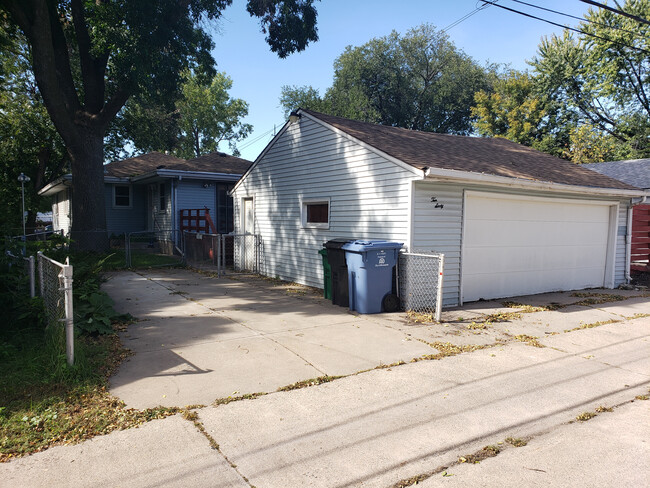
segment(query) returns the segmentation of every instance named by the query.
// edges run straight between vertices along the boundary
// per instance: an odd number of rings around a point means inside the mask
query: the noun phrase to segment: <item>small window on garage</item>
[[[113,190],[113,206],[116,208],[131,208],[131,189],[129,185],[114,185]]]
[[[301,214],[303,227],[322,228],[329,228],[329,208],[330,204],[329,199],[321,199],[317,200],[306,200],[302,202]]]

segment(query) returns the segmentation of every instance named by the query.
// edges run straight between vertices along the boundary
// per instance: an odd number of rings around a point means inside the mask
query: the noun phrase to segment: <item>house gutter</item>
[[[160,169],[155,171],[132,177],[129,181],[136,182],[158,176],[161,177],[181,178],[196,179],[218,179],[224,181],[238,181],[241,175],[228,173],[204,172],[192,171],[172,170]]]
[[[570,185],[532,180],[484,174],[485,173],[470,173],[462,171],[433,168],[424,168],[423,173],[423,180],[429,180],[486,184],[493,184],[501,186],[512,187],[535,190],[543,190],[557,192],[608,196],[617,197],[642,197],[646,194],[642,189],[637,190],[625,189],[591,187],[576,185]]]
[[[634,207],[638,205],[645,204],[647,199],[647,195],[644,195],[640,200],[636,202],[632,199],[630,200],[630,204],[627,210],[626,244],[625,257],[625,276],[626,282],[628,285],[631,281],[631,255],[632,233],[633,215],[633,211]]]

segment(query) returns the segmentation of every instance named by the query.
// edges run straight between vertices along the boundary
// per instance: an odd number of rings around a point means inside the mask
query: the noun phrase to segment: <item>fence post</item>
[[[439,254],[439,272],[437,293],[436,306],[436,320],[438,323],[441,321],[441,317],[443,294],[443,283],[444,261],[444,254]]]
[[[30,297],[33,298],[36,296],[35,287],[35,259],[33,255],[28,257],[28,263],[29,270],[30,288]]]
[[[66,345],[66,356],[68,365],[71,366],[74,364],[74,332],[73,309],[73,290],[72,286],[73,280],[73,268],[69,263],[69,259],[68,257],[62,271],[63,277],[63,288],[65,295],[65,323]]]
[[[45,295],[44,291],[45,283],[44,285],[43,266],[43,261],[42,257],[43,255],[42,251],[38,251],[37,253],[38,263],[39,281],[40,293],[41,298]]]

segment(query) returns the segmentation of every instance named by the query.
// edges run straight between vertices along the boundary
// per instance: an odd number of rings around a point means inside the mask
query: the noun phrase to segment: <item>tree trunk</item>
[[[78,144],[68,146],[68,151],[71,159],[72,181],[72,227],[71,231],[72,249],[97,252],[105,252],[108,248],[108,238],[106,226],[105,196],[103,162],[103,132],[95,128],[79,129],[80,135]]]

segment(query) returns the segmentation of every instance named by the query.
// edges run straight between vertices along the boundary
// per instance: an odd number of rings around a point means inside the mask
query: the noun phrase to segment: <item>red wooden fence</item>
[[[650,205],[638,205],[633,208],[632,227],[631,254],[631,269],[638,271],[646,271],[650,270],[649,264],[650,256]]]
[[[202,209],[180,209],[180,223],[181,231],[208,233],[216,233],[216,229],[212,220],[209,214],[209,210],[207,207]]]

